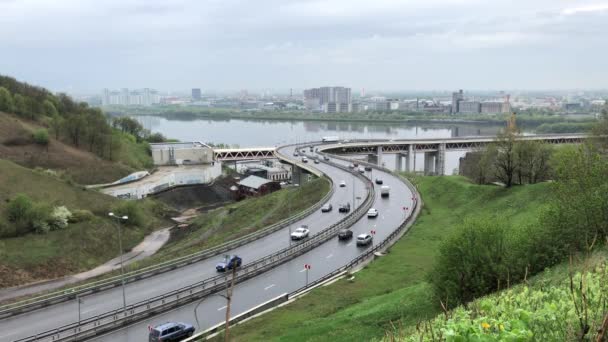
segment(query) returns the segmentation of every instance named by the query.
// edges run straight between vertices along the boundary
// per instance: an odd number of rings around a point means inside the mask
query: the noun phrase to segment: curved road
[[[289,238],[289,231],[298,227],[303,224],[308,225],[312,235],[328,226],[341,220],[345,214],[340,214],[337,210],[338,204],[346,202],[352,202],[354,184],[355,196],[365,196],[365,185],[361,180],[342,170],[325,164],[314,164],[311,161],[311,165],[323,172],[334,181],[335,192],[329,201],[335,207],[331,213],[321,213],[320,210],[285,228],[227,253],[240,255],[246,263],[258,259],[288,246],[291,242]],[[191,284],[216,275],[215,265],[220,261],[220,257],[209,259],[143,280],[127,284],[126,289],[127,304],[138,302]],[[40,310],[9,318],[0,321],[0,341],[10,341],[34,335],[78,320],[78,305],[76,301],[57,304]],[[84,297],[81,306],[81,319],[88,318],[122,307],[122,291],[121,286]],[[294,147],[286,147],[279,150],[283,155],[292,156]],[[341,180],[346,180],[347,187],[341,189],[338,185]],[[239,312],[239,308],[235,307],[235,314]],[[316,272],[312,271],[311,276]]]
[[[306,273],[303,264],[313,265],[308,275],[308,281],[312,282],[348,263],[368,248],[356,247],[354,238],[345,242],[334,238],[314,249],[259,276],[239,284],[235,286],[230,316],[235,316],[279,295],[297,290],[306,284]],[[374,244],[383,240],[403,222],[406,214],[402,207],[412,208],[412,194],[407,186],[400,180],[391,174],[375,169],[364,174],[372,179],[381,178],[392,190],[389,198],[380,198],[379,187],[375,186],[375,201],[373,205],[379,212],[379,217],[370,219],[364,216],[351,227],[355,236],[375,229]],[[155,325],[170,321],[184,321],[197,325],[194,314],[194,309],[198,302],[194,302],[171,311],[164,313],[147,320],[96,338],[95,341],[139,341],[147,339],[148,325]],[[200,327],[196,331],[201,331],[224,321],[226,300],[218,296],[210,296],[203,300],[197,310]],[[336,185],[346,176],[340,174],[336,179],[336,168],[323,164],[312,164],[332,177]],[[348,201],[352,201],[352,194],[348,180],[349,174],[346,188],[337,188],[335,193],[345,195]],[[333,162],[347,165],[347,162],[332,158]],[[335,214],[337,203],[332,199]],[[325,221],[323,227],[329,226],[330,221]],[[362,197],[364,191],[357,191]],[[294,152],[289,149],[289,157]]]

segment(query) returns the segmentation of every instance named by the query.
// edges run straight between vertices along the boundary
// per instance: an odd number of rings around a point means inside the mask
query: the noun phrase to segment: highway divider
[[[220,255],[280,230],[298,221],[319,209],[333,196],[334,190],[333,181],[321,172],[296,161],[296,165],[330,182],[330,191],[320,200],[312,206],[288,218],[250,234],[203,251],[180,257],[135,271],[129,272],[124,275],[124,282],[129,283],[170,271],[210,258]],[[67,301],[94,293],[113,288],[122,285],[122,276],[118,275],[97,281],[34,297],[0,306],[0,319],[17,315],[48,306]],[[294,162],[278,152],[276,157],[289,162]]]
[[[407,232],[420,212],[422,206],[419,193],[412,183],[398,175],[394,175],[398,178],[408,187],[414,196],[413,207],[409,214],[398,228],[382,241],[366,252],[330,273],[290,293],[286,297],[282,295],[249,310],[241,314],[230,319],[230,325],[239,323],[255,315],[262,314],[267,311],[296,298],[310,291],[315,288],[332,281],[373,259],[375,253],[385,251],[403,235]],[[201,341],[206,339],[212,335],[222,331],[225,323],[220,323],[183,341],[188,342]],[[395,174],[392,170],[366,162],[356,161],[361,163],[386,172],[391,174]],[[329,155],[333,158],[351,162],[353,159],[332,154],[325,153],[321,151],[316,153],[323,155]]]
[[[232,278],[231,273],[212,277],[179,289],[136,303],[127,306],[125,311],[121,308],[105,313],[19,340],[16,342],[37,341],[79,341],[99,335],[134,323],[144,319],[175,308],[224,290]],[[339,164],[329,163],[333,166],[349,172],[366,183],[367,194],[363,203],[350,214],[338,222],[313,235],[309,238],[301,242],[244,265],[236,273],[235,283],[239,283],[259,275],[301,255],[324,243],[335,236],[340,229],[348,228],[364,216],[372,205],[375,198],[373,183],[367,178]]]

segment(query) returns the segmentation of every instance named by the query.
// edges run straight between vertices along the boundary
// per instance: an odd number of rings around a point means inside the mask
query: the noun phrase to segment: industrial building
[[[341,87],[322,87],[318,88],[313,88],[304,90],[304,101],[305,107],[309,110],[318,111],[322,111],[326,113],[351,112],[352,110],[352,101],[351,88]]]
[[[154,166],[181,165],[187,165],[210,164],[214,163],[213,157],[214,159],[213,149],[209,146],[201,142],[179,142],[175,143],[156,143],[150,144]]]

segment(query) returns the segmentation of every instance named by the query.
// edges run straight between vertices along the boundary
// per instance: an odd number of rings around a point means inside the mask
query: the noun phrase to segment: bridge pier
[[[378,156],[375,154],[368,154],[367,159],[368,162],[374,164],[379,165],[379,163]]]
[[[376,165],[382,166],[382,160],[383,150],[382,146],[378,146],[377,149],[376,161]]]
[[[406,172],[415,172],[415,156],[414,147],[413,145],[409,145],[408,147],[408,151],[406,157]],[[412,165],[412,161],[413,163],[413,168]]]
[[[425,152],[424,157],[424,175],[434,175],[435,173],[435,166],[436,152]]]
[[[424,175],[445,175],[445,159],[446,147],[445,143],[440,143],[437,151],[429,152],[425,152],[424,159]]]
[[[395,157],[395,170],[398,172],[402,170],[403,157],[402,156],[399,152]]]

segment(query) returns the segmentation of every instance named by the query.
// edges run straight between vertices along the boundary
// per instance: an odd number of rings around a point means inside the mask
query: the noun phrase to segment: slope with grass
[[[356,341],[380,338],[394,326],[406,326],[435,316],[438,312],[438,306],[431,297],[431,288],[425,280],[425,274],[431,267],[442,237],[469,215],[503,213],[513,225],[535,220],[548,194],[549,185],[545,183],[508,189],[491,186],[481,186],[472,184],[462,177],[452,176],[448,177],[423,177],[411,179],[418,187],[424,202],[424,208],[416,223],[406,235],[391,248],[388,255],[377,260],[355,275],[354,280],[343,279],[329,286],[319,288],[291,304],[280,308],[231,329],[231,337],[236,341],[267,341],[271,340],[292,341]]]
[[[318,202],[329,190],[330,183],[325,179],[319,178],[295,188],[283,189],[262,197],[251,198],[206,212],[196,218],[191,227],[174,233],[169,243],[155,255],[149,258],[129,265],[129,271],[140,267],[150,265],[177,257],[194,253],[252,233],[282,220],[308,208]]]
[[[32,233],[23,236],[0,239],[0,287],[8,287],[36,281],[54,278],[89,269],[115,257],[118,253],[116,224],[108,219],[107,212],[121,207],[124,202],[109,196],[77,186],[44,172],[28,169],[6,160],[0,160],[0,231],[4,231],[8,234],[15,224],[8,221],[5,215],[9,200],[14,198],[18,194],[24,194],[37,202],[44,202],[53,206],[66,206],[70,211],[87,210],[93,214],[89,219],[69,224],[67,228],[43,234]],[[123,250],[128,250],[141,241],[145,235],[157,228],[170,224],[164,217],[166,208],[155,201],[148,200],[140,202],[132,202],[140,217],[140,224],[125,226],[123,237]]]

